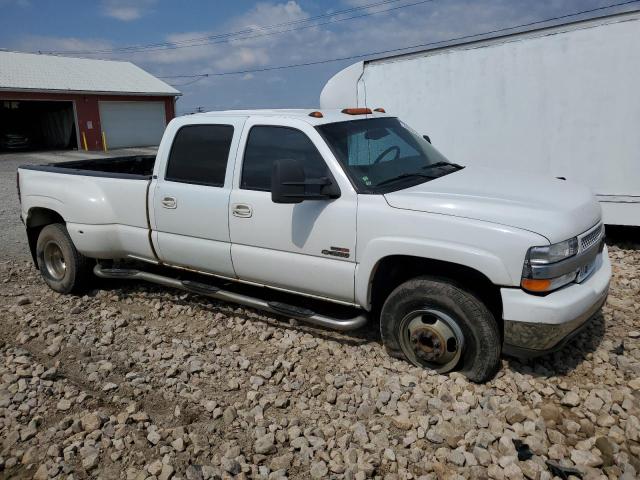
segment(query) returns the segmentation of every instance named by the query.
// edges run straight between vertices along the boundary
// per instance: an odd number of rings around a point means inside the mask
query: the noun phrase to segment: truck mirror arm
[[[340,198],[340,189],[330,177],[311,178],[306,178],[303,167],[297,159],[283,159],[274,161],[272,173],[272,201],[275,203],[299,203],[306,200],[322,200]],[[318,187],[316,192],[307,192],[307,186]]]

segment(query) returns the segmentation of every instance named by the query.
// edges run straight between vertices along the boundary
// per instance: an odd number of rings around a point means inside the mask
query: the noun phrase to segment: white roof
[[[313,125],[318,125],[343,121],[356,120],[371,118],[389,117],[390,115],[374,111],[369,115],[362,114],[354,115],[342,113],[342,109],[265,109],[243,110],[212,111],[187,115],[181,118],[187,118],[192,116],[201,117],[231,116],[250,117],[270,117],[293,118],[305,121]],[[309,115],[313,112],[322,112],[323,118],[316,118]]]
[[[0,90],[72,93],[95,93],[131,95],[175,96],[181,94],[178,90],[129,62],[113,61],[66,57],[4,51],[0,51]]]

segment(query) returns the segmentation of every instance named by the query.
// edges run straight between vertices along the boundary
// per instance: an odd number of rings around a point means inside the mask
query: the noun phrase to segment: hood
[[[601,220],[601,210],[599,204],[588,188],[574,183],[540,175],[489,169],[478,167],[468,167],[464,169],[425,183],[402,190],[385,194],[386,200],[391,207],[474,219],[528,230],[544,236],[552,243],[563,241],[587,230]]]

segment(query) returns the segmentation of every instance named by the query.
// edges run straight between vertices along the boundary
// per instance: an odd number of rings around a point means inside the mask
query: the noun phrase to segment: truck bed
[[[28,165],[19,167],[22,169],[34,170],[75,175],[82,175],[115,178],[140,179],[149,179],[152,175],[155,162],[155,155],[141,155],[137,156],[131,156],[91,159],[39,165]]]
[[[92,258],[114,257],[119,258],[131,254],[141,258],[154,258],[149,239],[149,222],[147,214],[148,197],[155,156],[147,155],[83,160],[19,167],[18,178],[21,193],[23,221],[27,221],[30,216],[42,210],[50,210],[61,216],[75,245]]]

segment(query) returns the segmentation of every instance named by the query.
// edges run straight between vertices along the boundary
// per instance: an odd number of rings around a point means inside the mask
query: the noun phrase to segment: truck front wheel
[[[73,244],[65,226],[61,224],[51,224],[44,227],[39,234],[36,247],[36,255],[39,270],[44,280],[52,290],[61,293],[79,293],[85,289],[91,276],[91,261],[78,252]]]
[[[495,373],[500,363],[501,339],[497,324],[492,314],[477,297],[447,280],[431,277],[418,277],[401,284],[389,295],[382,308],[380,322],[382,340],[389,353],[393,356],[405,359],[417,366],[434,370],[439,373],[446,373],[458,369],[473,382],[487,382]]]

